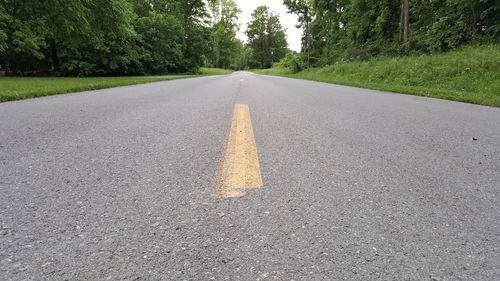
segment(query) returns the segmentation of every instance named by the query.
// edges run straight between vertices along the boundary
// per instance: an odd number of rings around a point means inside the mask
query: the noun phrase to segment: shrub
[[[288,53],[281,61],[274,65],[276,66],[274,67],[283,68],[290,72],[294,74],[299,72],[305,68],[305,64],[301,56],[292,53]]]

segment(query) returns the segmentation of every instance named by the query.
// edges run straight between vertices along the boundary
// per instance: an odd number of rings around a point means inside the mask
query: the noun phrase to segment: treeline
[[[208,59],[215,60],[214,64],[221,65],[228,64],[216,60],[227,56],[212,55],[218,44],[226,44],[225,39],[216,36],[221,32],[217,23],[210,22],[210,15],[205,2],[201,0],[74,0],[69,1],[55,0],[0,0],[0,66],[11,74],[55,74],[75,76],[104,75],[131,75],[147,73],[170,73],[193,72]],[[231,44],[237,44],[233,35],[229,34]],[[211,8],[215,8],[217,1],[212,1]]]
[[[500,42],[500,1],[495,0],[344,0],[284,0],[284,4],[288,7],[289,12],[299,15],[299,25],[304,31],[302,41],[302,53],[300,57],[290,55],[284,63],[299,69],[303,67],[327,65],[344,61],[369,59],[375,56],[396,56],[433,53],[451,50],[465,44],[480,43]]]
[[[204,3],[200,0],[81,0],[64,1],[60,0],[0,0],[0,63],[4,69],[13,74],[40,73],[52,73],[75,76],[104,75],[126,75],[146,73],[173,72],[184,72],[193,70],[202,63],[202,55],[208,51],[208,30],[202,22],[206,12]]]
[[[278,15],[270,10],[268,6],[262,6],[258,7],[253,11],[251,20],[245,28],[245,33],[248,38],[248,42],[244,43],[240,40],[236,38],[236,34],[240,29],[238,22],[238,17],[241,12],[233,0],[220,0],[216,1],[207,1],[210,8],[210,17],[212,22],[211,51],[210,55],[205,61],[205,66],[239,70],[251,68],[267,68],[272,66],[274,62],[280,61],[288,52],[285,30],[281,24]]]
[[[280,24],[278,17],[265,7],[261,7],[255,11],[247,32],[250,39],[247,45],[235,37],[239,29],[238,17],[241,12],[233,0],[43,0],[0,0],[0,70],[6,71],[8,75],[49,75],[82,76],[133,75],[147,74],[196,72],[200,66],[240,69],[252,67],[269,67],[285,55],[287,45],[284,30]]]
[[[279,17],[265,6],[259,7],[253,12],[251,22],[244,28],[249,42],[244,43],[235,37],[239,29],[238,17],[241,12],[233,0],[0,0],[0,69],[12,75],[46,75],[85,76],[129,75],[196,72],[200,66],[238,69],[255,68],[267,68],[278,62],[297,71],[309,67],[328,65],[343,61],[366,60],[376,56],[398,56],[433,53],[451,50],[466,44],[500,43],[500,2],[495,0],[283,0],[289,11],[299,16],[299,27],[303,28],[302,49],[301,54],[293,54],[288,50],[284,28],[280,24]]]

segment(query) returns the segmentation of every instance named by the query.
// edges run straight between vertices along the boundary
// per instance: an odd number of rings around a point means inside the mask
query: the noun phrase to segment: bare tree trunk
[[[402,0],[401,8],[400,23],[400,41],[402,42],[406,42],[408,41],[409,33],[410,20],[409,19],[409,0]]]
[[[60,64],[59,55],[58,57],[56,42],[54,41],[53,40],[50,44],[53,69],[55,72],[59,72],[60,70]]]
[[[307,58],[307,69],[309,70],[311,66],[310,59],[310,54],[311,44],[310,39],[312,38],[311,33],[311,29],[310,25],[311,25],[309,18],[309,10],[306,5],[305,13],[306,21],[306,40]]]
[[[310,69],[310,33],[310,23],[308,22],[306,22],[306,23],[305,42],[307,54],[307,69]]]

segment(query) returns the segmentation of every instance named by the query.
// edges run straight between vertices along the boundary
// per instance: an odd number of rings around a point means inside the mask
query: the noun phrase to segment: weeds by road
[[[295,74],[285,68],[275,68],[263,70],[255,70],[254,73],[281,76],[368,88],[403,93],[465,102],[500,107],[500,45],[491,45],[487,46],[471,46],[447,53],[424,56],[416,56],[386,59],[380,59],[364,62],[351,62],[341,63],[325,67],[302,71]]]

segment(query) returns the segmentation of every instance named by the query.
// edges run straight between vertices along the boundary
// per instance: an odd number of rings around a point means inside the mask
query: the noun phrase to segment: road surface
[[[500,109],[496,108],[321,83],[237,72],[231,75],[185,79],[2,103],[0,111],[0,280],[500,280]],[[239,168],[253,172],[253,179],[237,177]],[[228,162],[230,183],[221,183]],[[254,188],[231,189],[238,182]]]

